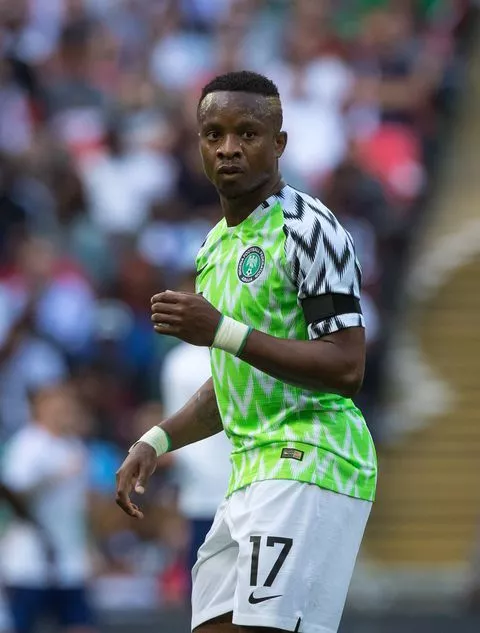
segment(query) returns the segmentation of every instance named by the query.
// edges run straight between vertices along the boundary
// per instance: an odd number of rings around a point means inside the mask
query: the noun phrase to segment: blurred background
[[[200,88],[216,74],[246,68],[266,73],[280,88],[289,143],[281,168],[286,181],[321,198],[353,234],[364,273],[363,307],[368,327],[368,364],[364,388],[358,399],[377,443],[381,471],[378,497],[354,577],[343,633],[480,631],[479,377],[480,171],[480,42],[477,1],[455,0],[0,0],[0,588],[0,632],[15,633],[11,608],[24,612],[29,589],[86,587],[93,613],[91,630],[188,632],[189,563],[210,522],[228,477],[228,447],[222,438],[192,453],[187,450],[165,457],[143,500],[146,520],[133,523],[114,504],[114,475],[131,443],[168,413],[180,407],[208,375],[208,353],[153,334],[148,309],[150,295],[167,288],[192,289],[195,253],[220,215],[216,193],[204,178],[197,148],[195,114]],[[50,630],[52,622],[42,616],[39,630]]]

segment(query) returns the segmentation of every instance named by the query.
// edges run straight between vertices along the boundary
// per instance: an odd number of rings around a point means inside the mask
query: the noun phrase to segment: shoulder
[[[226,225],[225,220],[223,217],[208,233],[202,245],[201,249],[207,247],[218,240],[222,236],[225,231]]]
[[[40,429],[39,429],[33,424],[28,424],[13,434],[10,440],[8,441],[6,446],[16,446],[22,444],[36,444],[43,441],[43,435]]]
[[[219,240],[225,232],[226,226],[225,220],[222,219],[209,231],[198,252],[196,260],[196,266],[198,271],[203,266],[204,260],[215,246]]]
[[[327,252],[331,250],[340,251],[354,246],[350,236],[333,213],[317,198],[288,186],[285,190],[282,202],[284,221],[284,230],[287,240],[287,249],[298,249],[313,257],[320,247]]]
[[[44,434],[33,425],[28,425],[13,435],[9,441],[5,444],[4,456],[6,460],[13,459],[15,461],[20,453],[23,459],[31,459],[34,454],[41,454],[45,447]]]

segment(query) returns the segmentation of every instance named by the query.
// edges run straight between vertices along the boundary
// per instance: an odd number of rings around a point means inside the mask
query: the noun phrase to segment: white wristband
[[[142,436],[130,447],[129,452],[140,442],[144,442],[150,445],[155,451],[158,457],[163,454],[168,452],[170,448],[170,440],[168,435],[162,428],[155,426],[148,431]]]
[[[241,352],[252,329],[248,326],[235,320],[230,317],[222,315],[222,317],[219,323],[212,346],[230,353],[236,356]]]

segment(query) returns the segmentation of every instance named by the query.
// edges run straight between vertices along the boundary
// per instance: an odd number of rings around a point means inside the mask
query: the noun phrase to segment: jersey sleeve
[[[364,320],[359,307],[361,280],[361,269],[356,257],[352,238],[329,211],[325,208],[304,215],[302,223],[286,224],[284,228],[286,235],[285,252],[291,278],[297,289],[299,302],[303,304],[310,298],[325,296],[334,299],[342,298],[344,304],[359,306],[349,311],[342,310],[323,319],[320,314],[308,323],[308,334],[310,339],[316,339],[337,331],[352,327],[365,327]]]

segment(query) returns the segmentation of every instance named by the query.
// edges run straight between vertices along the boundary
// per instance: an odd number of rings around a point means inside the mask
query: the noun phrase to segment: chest
[[[252,233],[223,235],[208,246],[199,256],[198,267],[197,290],[221,312],[248,324],[257,329],[270,332],[274,330],[280,334],[283,330],[283,325],[298,309],[296,289],[293,284],[285,257],[285,246],[283,233],[277,232],[267,235]]]

